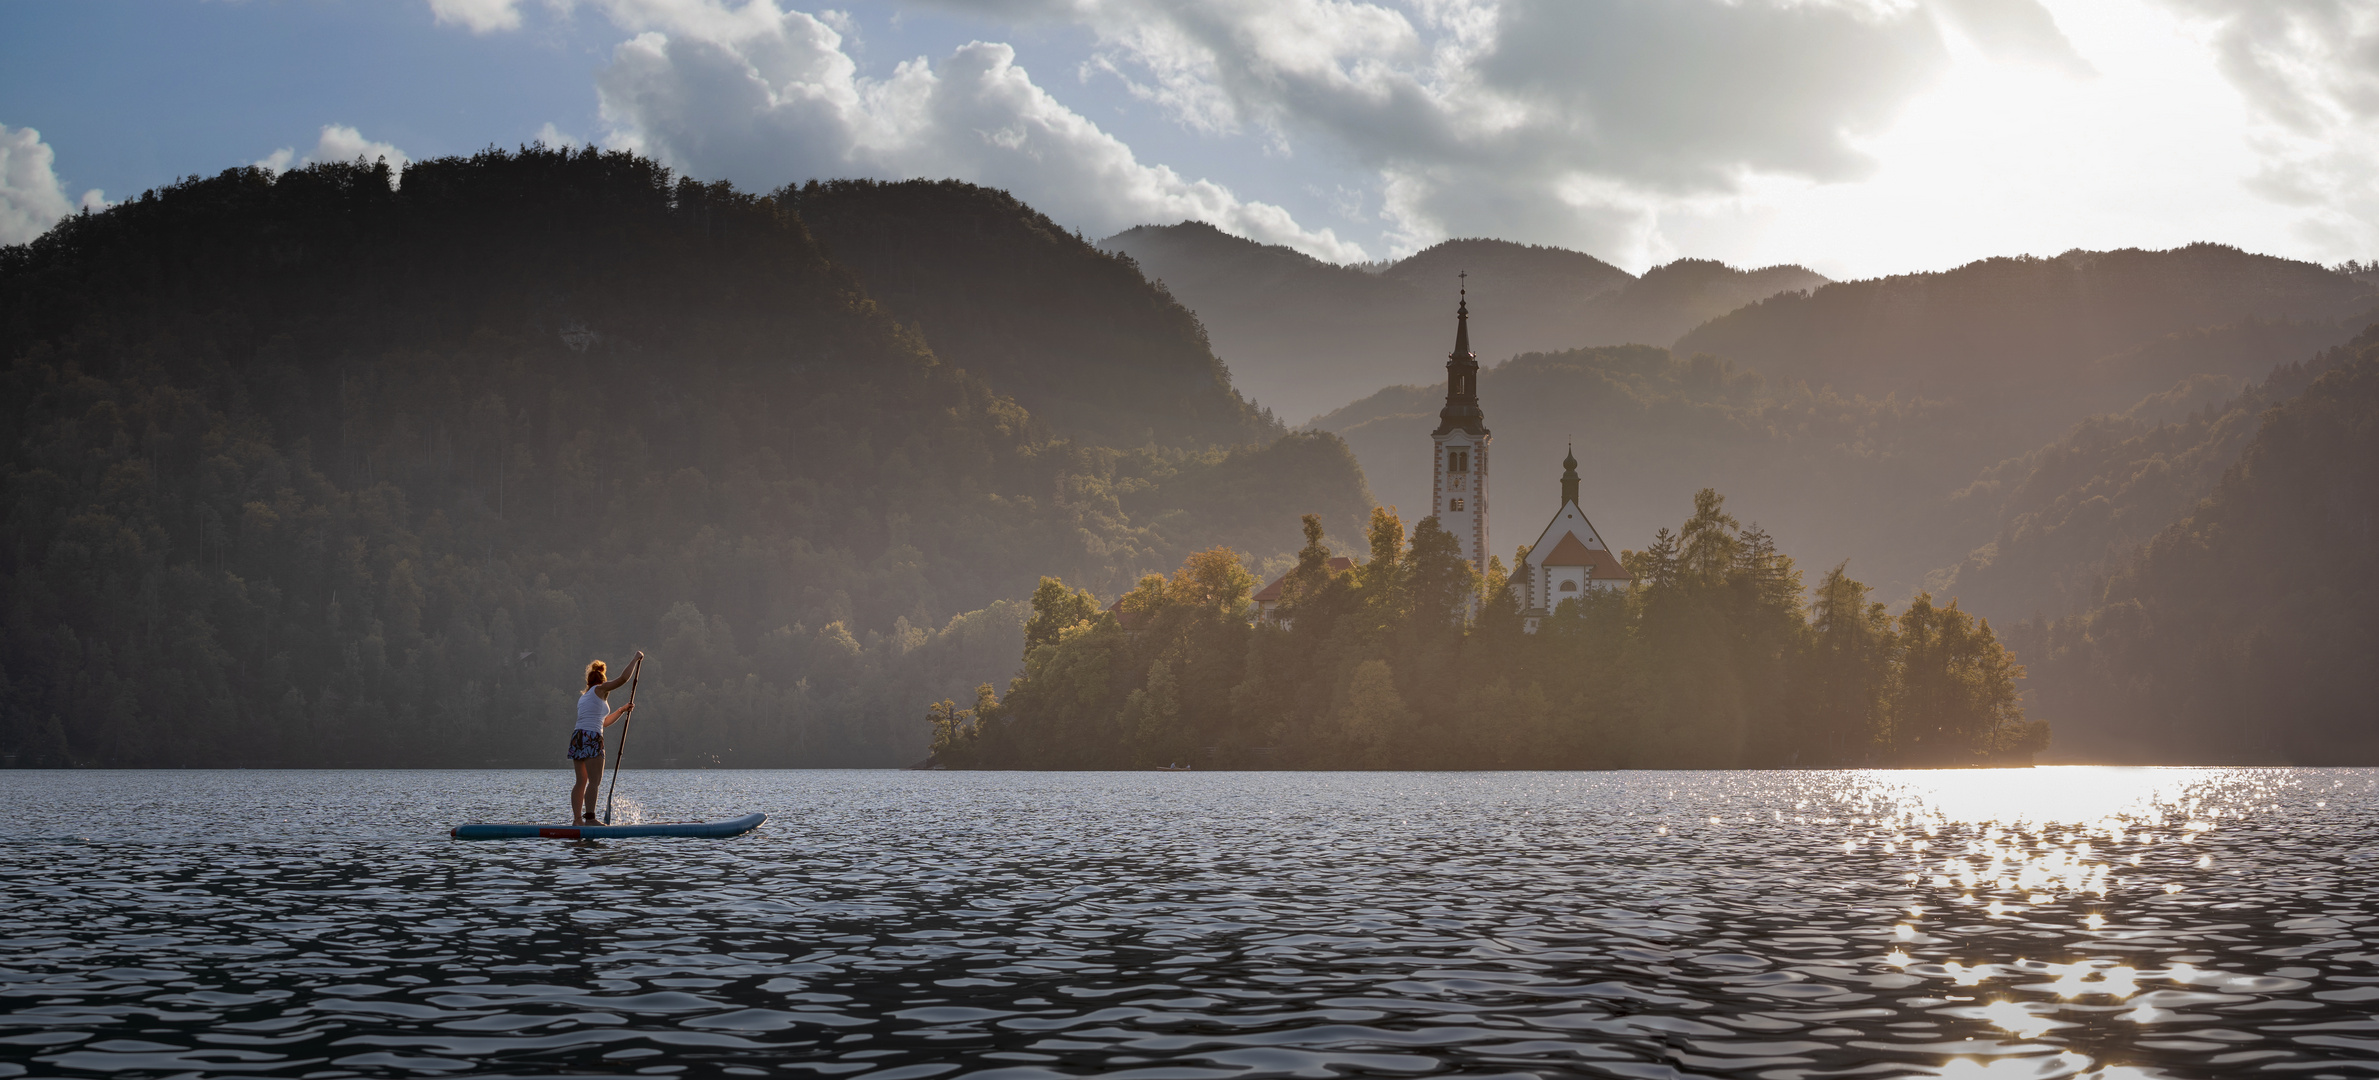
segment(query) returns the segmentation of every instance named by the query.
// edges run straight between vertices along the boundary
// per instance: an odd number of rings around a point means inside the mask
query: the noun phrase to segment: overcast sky
[[[1752,266],[1795,261],[1839,278],[1944,268],[1985,256],[2212,241],[2324,262],[2379,257],[2379,0],[980,0],[809,7],[713,0],[493,0],[0,3],[0,242],[26,241],[62,215],[186,176],[252,163],[280,169],[330,157],[416,159],[543,139],[637,149],[690,174],[760,190],[815,176],[956,177],[1005,188],[1087,236],[1193,218],[1335,261],[1395,258],[1449,237],[1484,236],[1582,249],[1633,271],[1688,255]]]

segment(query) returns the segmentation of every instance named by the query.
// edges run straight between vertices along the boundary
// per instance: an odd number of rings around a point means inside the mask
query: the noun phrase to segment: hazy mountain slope
[[[2250,318],[2234,323],[2175,332],[2092,361],[2080,382],[2112,393],[2137,389],[2136,397],[2165,400],[2164,407],[2140,400],[2139,404],[2170,409],[2169,391],[2180,381],[2209,376],[2235,383],[2260,381],[2270,375],[2274,366],[2306,359],[2350,340],[2371,321],[2379,321],[2379,307],[2338,320],[2274,319]],[[2175,414],[2167,413],[2145,419],[2163,419]]]
[[[1419,296],[1433,296],[1444,291],[1450,281],[1459,289],[1465,280],[1479,288],[1482,299],[1491,294],[1514,312],[1550,313],[1574,310],[1586,301],[1632,284],[1634,276],[1591,255],[1566,249],[1487,239],[1457,239],[1440,243],[1380,269],[1378,279],[1403,285]]]
[[[2375,292],[2365,283],[2313,264],[2247,253],[2222,245],[2200,244],[2167,251],[2070,252],[2055,258],[1993,258],[1948,271],[1828,284],[1811,292],[1780,294],[1700,326],[1675,342],[1680,353],[1711,352],[1761,371],[1780,384],[1797,380],[1873,396],[1913,393],[1975,402],[1996,399],[2033,404],[2043,397],[2056,429],[2092,413],[2115,410],[2204,368],[2173,369],[2147,354],[2131,364],[2097,365],[2091,363],[2172,333],[2250,320],[2301,320],[2344,328],[2323,345],[2346,339],[2363,324],[2351,316],[2371,310]]]
[[[1802,473],[1780,463],[1813,464],[1799,449],[1739,447],[1775,460],[1728,461],[1709,444],[1623,412],[1605,415],[1605,380],[1524,357],[1482,373],[1480,392],[1500,464],[1492,527],[1498,536],[1533,527],[1534,504],[1514,504],[1503,481],[1517,459],[1557,461],[1563,441],[1575,435],[1584,451],[1629,460],[1641,473],[1618,482],[1611,509],[1618,521],[1661,522],[1684,493],[1715,483],[1748,514],[1796,541],[1860,557],[1862,574],[1890,597],[1927,581],[1944,587],[1944,570],[1987,546],[2021,510],[2000,505],[2024,460],[2095,414],[2144,409],[2112,425],[2124,431],[2164,421],[2176,384],[2227,400],[2245,382],[2352,337],[2375,294],[2362,281],[2320,267],[2200,245],[2169,252],[2074,253],[2057,260],[1996,259],[1954,271],[1785,291],[1700,326],[1680,339],[1674,357],[1711,356],[1713,368],[1761,377],[1733,405],[1761,416],[1802,394],[1834,403],[1837,426],[1871,414],[1874,430],[1841,429],[1839,445],[1855,448],[1845,472]],[[1381,500],[1407,508],[1427,501],[1426,436],[1442,393],[1436,371],[1423,383],[1387,388],[1314,421],[1347,437]],[[2048,595],[2088,580],[2093,556],[2042,579],[2013,580],[1980,570],[1951,580],[1983,590],[1967,606],[2003,620],[2056,609]],[[1679,263],[1647,274],[1608,302],[1691,278],[1697,266]],[[1497,316],[1474,305],[1473,340],[1484,354],[1496,339]],[[1885,417],[1926,416],[1923,429],[1895,428]],[[1646,505],[1628,491],[1665,492],[1666,504]],[[2125,528],[2153,530],[2170,516],[2135,521]]]
[[[186,182],[66,223],[29,246],[0,249],[0,540],[13,555],[0,572],[0,752],[47,764],[545,764],[556,760],[581,665],[649,647],[640,743],[654,757],[766,764],[902,764],[922,754],[921,702],[1007,674],[1022,636],[1017,598],[1048,572],[1110,592],[1226,536],[1273,555],[1296,548],[1298,510],[1322,510],[1351,535],[1367,503],[1350,454],[1327,436],[1231,451],[1119,450],[1051,440],[1027,411],[936,356],[835,266],[782,203],[684,180],[629,154],[535,150],[415,163],[394,191],[387,172],[332,164],[274,176],[249,168]]]
[[[2299,365],[2244,399],[2236,377],[2208,372],[2134,404],[2127,414],[2094,417],[2047,446],[2031,440],[2022,403],[1847,397],[1798,385],[1782,386],[1706,354],[1688,359],[1655,348],[1593,349],[1526,355],[1482,369],[1479,391],[1494,438],[1490,531],[1500,552],[1527,541],[1548,515],[1559,459],[1572,438],[1587,469],[1587,508],[1612,544],[1639,548],[1695,489],[1715,485],[1745,521],[1758,521],[1813,558],[1852,558],[1860,576],[1892,600],[1922,586],[2000,621],[2068,610],[2058,604],[2090,599],[2092,566],[2173,520],[2236,455],[2258,409],[2322,370],[2305,364],[2304,340],[2334,340],[2336,329],[2255,322],[2161,339],[2148,348],[2218,372]],[[1444,390],[1437,383],[1386,388],[1314,422],[1347,438],[1379,500],[1413,513],[1429,501],[1428,440]]]
[[[2379,340],[2378,327],[2353,342],[2272,372],[2261,382],[2243,389],[2223,375],[2200,375],[2125,412],[2089,418],[2057,442],[1993,468],[1958,498],[1997,504],[1998,531],[1991,541],[1932,578],[1934,591],[1961,596],[1971,608],[2023,616],[2061,617],[2097,603],[2110,575],[2144,543],[2202,500],[2258,434],[2265,411],[2302,393],[2315,378]]]
[[[1914,589],[1925,571],[1971,546],[1972,524],[1951,520],[1941,512],[1949,488],[1936,478],[1971,476],[1969,461],[1993,459],[1977,442],[1989,436],[1956,426],[1938,403],[1844,399],[1799,388],[1774,395],[1759,376],[1705,356],[1687,360],[1650,346],[1620,346],[1524,355],[1482,370],[1478,390],[1493,432],[1490,533],[1494,549],[1505,557],[1534,537],[1557,507],[1562,457],[1573,439],[1583,478],[1582,502],[1605,538],[1616,547],[1640,549],[1705,486],[1720,489],[1737,518],[1765,526],[1788,549],[1828,564],[1849,557],[1857,574],[1895,602]],[[1430,432],[1444,391],[1436,385],[1389,388],[1316,421],[1318,427],[1341,434],[1363,462],[1376,496],[1414,518],[1428,512]]]
[[[1826,279],[1795,266],[1743,272],[1705,261],[1685,261],[1651,271],[1640,280],[1583,253],[1490,240],[1451,240],[1375,272],[1326,264],[1289,249],[1230,237],[1200,222],[1140,227],[1103,240],[1100,246],[1129,255],[1196,312],[1243,392],[1292,423],[1338,406],[1380,385],[1436,379],[1451,341],[1451,318],[1462,271],[1468,270],[1476,352],[1488,358],[1598,344],[1665,343],[1709,318],[1781,290],[1814,287]]]
[[[1627,343],[1668,344],[1692,328],[1755,301],[1783,293],[1823,286],[1827,279],[1801,267],[1789,265],[1742,271],[1709,259],[1683,259],[1650,269],[1624,289],[1600,297],[1590,305],[1585,319],[1593,339],[1572,344]]]
[[[834,261],[857,271],[868,294],[898,319],[916,324],[937,356],[983,378],[1060,432],[1114,445],[1236,443],[1277,438],[1281,430],[1240,398],[1194,317],[1122,258],[1094,247],[1004,192],[959,182],[839,180],[786,188],[776,197],[795,210]]]
[[[2379,342],[2365,340],[2344,363],[2317,378],[2303,394],[2269,411],[2239,460],[2190,514],[2159,532],[2109,583],[2102,601],[2086,614],[2013,630],[2008,637],[2031,670],[2033,716],[2050,720],[2057,732],[2053,751],[2068,758],[2182,762],[2370,764],[2379,754],[2379,566],[2367,555],[2379,541]]]

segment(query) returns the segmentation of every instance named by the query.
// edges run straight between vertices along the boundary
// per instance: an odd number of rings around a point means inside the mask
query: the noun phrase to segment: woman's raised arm
[[[596,687],[600,695],[606,697],[613,691],[626,684],[635,674],[640,666],[645,654],[639,651],[629,665],[618,677],[603,683]]]

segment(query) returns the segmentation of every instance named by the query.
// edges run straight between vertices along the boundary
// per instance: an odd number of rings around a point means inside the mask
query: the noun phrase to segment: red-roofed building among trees
[[[1513,586],[1520,596],[1528,631],[1533,632],[1542,618],[1556,609],[1562,600],[1582,597],[1594,589],[1625,589],[1633,580],[1608,545],[1604,542],[1579,506],[1580,480],[1573,450],[1564,460],[1561,507],[1512,573]]]

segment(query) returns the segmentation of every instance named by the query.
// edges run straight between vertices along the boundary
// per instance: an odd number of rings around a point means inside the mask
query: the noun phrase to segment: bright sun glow
[[[2296,228],[2297,211],[2244,193],[2261,163],[2254,120],[2238,92],[2222,76],[2203,28],[2137,0],[2048,0],[2059,27],[2091,70],[2074,71],[2020,58],[1994,57],[1952,35],[1950,61],[1932,89],[1911,103],[1891,129],[1856,142],[1877,164],[1864,180],[1822,185],[1791,177],[1753,177],[1748,195],[1662,218],[1673,253],[1712,251],[1746,266],[1797,260],[1838,278],[1946,268],[1976,259],[2024,253],[2049,257],[2074,248],[2173,247],[2201,240],[2285,236]]]
[[[2138,822],[2170,822],[2169,828],[2185,828],[2195,820],[2180,811],[2197,806],[2240,783],[2252,783],[2253,773],[2218,771],[2141,768],[2045,767],[2022,770],[1949,770],[1870,773],[1873,797],[1892,804],[1897,816],[1915,823],[1956,824],[2028,832],[2054,826],[2089,826],[2127,831]]]

